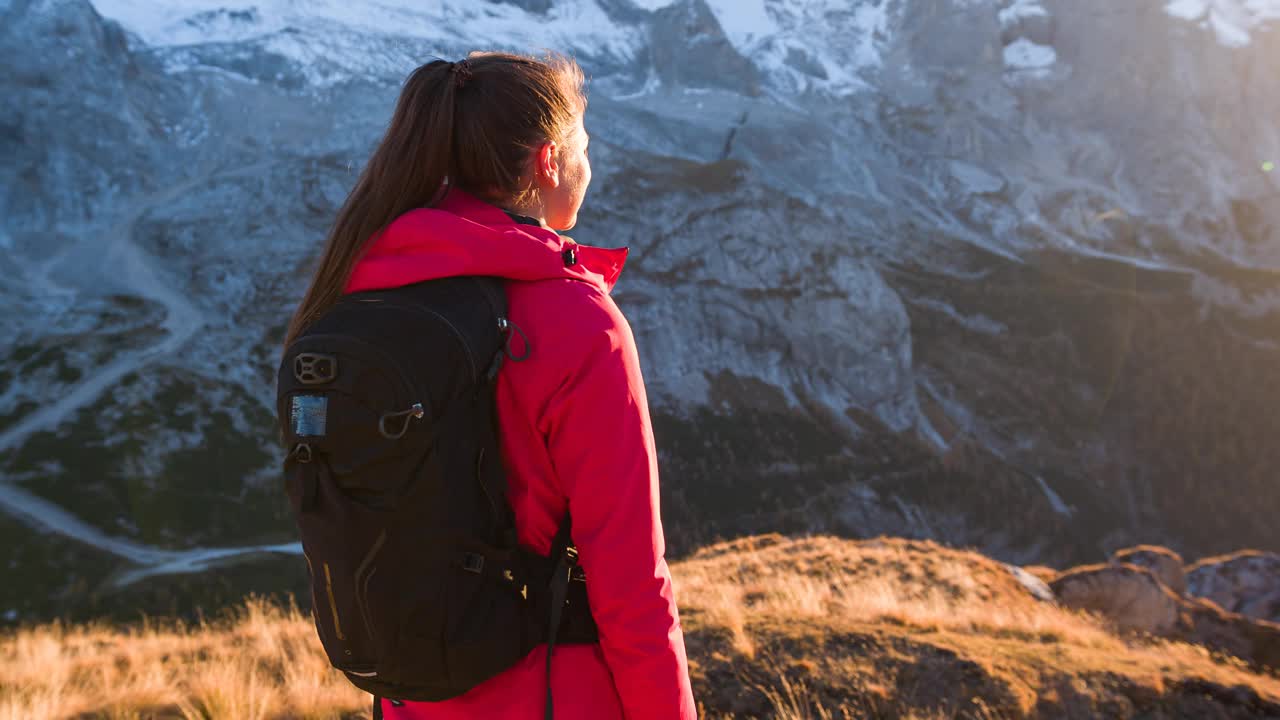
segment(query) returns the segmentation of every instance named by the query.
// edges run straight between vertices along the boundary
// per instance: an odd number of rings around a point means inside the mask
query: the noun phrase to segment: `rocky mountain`
[[[0,338],[0,557],[23,581],[0,588],[0,614],[11,619],[129,602],[162,607],[300,576],[280,490],[270,401],[278,340],[327,226],[387,119],[401,79],[417,63],[478,48],[569,50],[589,70],[595,179],[575,239],[633,250],[616,297],[635,328],[657,424],[670,548],[678,555],[715,538],[765,530],[904,535],[975,546],[1010,562],[1070,563],[1139,542],[1161,542],[1192,558],[1245,546],[1280,551],[1273,411],[1280,389],[1276,272],[1280,257],[1280,94],[1274,93],[1280,2],[1265,0],[556,0],[414,4],[393,0],[297,4],[283,0],[3,0],[0,4],[0,89],[7,101],[0,113]]]

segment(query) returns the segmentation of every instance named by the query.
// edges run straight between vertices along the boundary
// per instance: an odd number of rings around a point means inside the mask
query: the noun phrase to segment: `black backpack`
[[[500,455],[494,399],[496,375],[508,353],[511,333],[501,281],[495,278],[459,277],[346,295],[286,348],[278,374],[277,414],[287,448],[286,489],[299,528],[310,579],[314,623],[330,662],[363,691],[394,700],[437,701],[455,697],[516,663],[540,643],[548,642],[546,716],[551,717],[550,662],[554,644],[596,642],[597,636],[566,515],[548,558],[518,545]]]

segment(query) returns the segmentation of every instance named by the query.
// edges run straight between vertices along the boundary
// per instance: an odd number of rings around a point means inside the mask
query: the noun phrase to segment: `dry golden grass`
[[[931,720],[1067,717],[1249,718],[1280,714],[1280,681],[1192,645],[1114,635],[1100,621],[1034,600],[1000,564],[980,555],[921,542],[886,539],[859,542],[825,538],[791,539],[766,535],[712,546],[673,566],[701,717],[717,720],[769,717],[785,720],[844,720],[852,718]],[[252,599],[235,617],[191,627],[155,623],[131,630],[48,625],[0,635],[0,720],[125,719],[159,718],[251,720],[367,718],[367,699],[327,666],[308,617]]]
[[[1280,678],[1253,673],[1239,660],[1214,656],[1199,646],[1114,634],[1103,621],[1035,600],[1002,565],[979,554],[942,547],[934,543],[884,538],[859,542],[829,538],[787,539],[773,534],[709,546],[675,567],[695,685],[706,718],[963,718],[986,720],[998,718],[1267,717],[1280,715]]]
[[[999,564],[983,556],[948,549],[932,543],[882,539],[858,543],[832,538],[792,540],[768,534],[705,548],[678,567],[680,603],[707,624],[731,630],[735,649],[748,658],[754,654],[753,641],[745,629],[748,618],[839,619],[843,621],[884,622],[926,628],[961,630],[979,634],[1016,635],[1034,639],[1071,639],[1073,643],[1115,650],[1121,642],[1095,621],[1036,600]]]
[[[368,706],[367,697],[330,668],[316,640],[312,623],[294,607],[282,608],[252,598],[234,617],[190,627],[152,623],[126,631],[100,626],[67,627],[58,623],[16,631],[0,639],[0,720],[56,720],[64,718],[140,719],[158,717],[188,720],[289,718],[323,720],[358,717]]]

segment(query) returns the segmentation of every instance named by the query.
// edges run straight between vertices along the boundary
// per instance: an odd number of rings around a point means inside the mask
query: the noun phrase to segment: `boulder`
[[[1187,584],[1182,557],[1174,551],[1161,546],[1140,545],[1116,551],[1112,556],[1113,563],[1134,565],[1148,569],[1166,586],[1180,596],[1187,592]]]
[[[1050,586],[1062,606],[1098,613],[1122,629],[1164,636],[1174,633],[1178,628],[1181,606],[1179,597],[1146,568],[1128,564],[1102,564],[1078,567],[1064,572],[1051,582]]]
[[[1253,550],[1244,550],[1232,554],[1202,559],[1187,568],[1188,591],[1191,595],[1209,599],[1226,610],[1257,619],[1280,623],[1280,554]]]
[[[1023,587],[1034,597],[1038,600],[1051,603],[1056,600],[1053,592],[1044,577],[1025,568],[1013,565],[1003,565]]]
[[[1193,596],[1179,596],[1158,576],[1157,571],[1175,579],[1180,576],[1171,573],[1169,560],[1174,554],[1161,548],[1133,548],[1116,554],[1111,563],[1079,567],[1065,571],[1049,583],[1059,603],[1066,607],[1097,613],[1121,630],[1140,632],[1194,643],[1235,656],[1259,668],[1280,669],[1280,624],[1230,611],[1211,599]],[[1117,561],[1121,558],[1133,558],[1156,565],[1156,572],[1144,565]],[[1193,594],[1195,590],[1195,579],[1189,578]]]

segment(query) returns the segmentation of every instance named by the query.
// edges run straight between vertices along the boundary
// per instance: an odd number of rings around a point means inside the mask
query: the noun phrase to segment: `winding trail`
[[[136,223],[148,210],[168,202],[210,180],[216,173],[205,172],[131,204],[118,224],[105,234],[99,227],[79,228],[79,240],[46,264],[45,277],[63,287],[54,289],[86,295],[100,291],[100,284],[118,286],[159,303],[167,310],[162,325],[167,335],[150,347],[121,355],[93,371],[67,392],[41,406],[0,432],[0,453],[16,449],[35,433],[50,430],[72,420],[128,374],[180,349],[206,324],[206,315],[165,279],[154,258],[134,242]],[[197,572],[245,555],[270,554],[302,554],[301,543],[236,547],[165,550],[108,535],[55,504],[0,477],[0,509],[31,526],[95,547],[138,566],[117,576],[113,582],[119,588],[151,576]],[[71,285],[51,279],[56,270],[66,270],[76,281]],[[251,165],[223,175],[252,173],[261,167]]]
[[[120,574],[112,582],[117,587],[124,587],[150,576],[199,572],[242,556],[266,554],[281,554],[300,555],[302,551],[301,543],[213,548],[198,547],[179,551],[161,549],[108,535],[81,520],[59,506],[10,483],[0,482],[0,508],[33,526],[88,545],[128,561],[138,567]]]
[[[166,337],[149,348],[120,356],[93,372],[85,379],[59,398],[43,405],[0,433],[0,452],[17,448],[36,432],[53,429],[93,402],[128,374],[143,367],[155,358],[171,353],[186,343],[204,323],[203,316],[197,308],[162,282],[143,251],[130,242],[123,242],[114,247],[107,258],[112,270],[119,270],[119,280],[135,289],[139,294],[163,304],[167,311],[163,326],[167,333]],[[81,240],[68,254],[77,253],[86,242]]]

